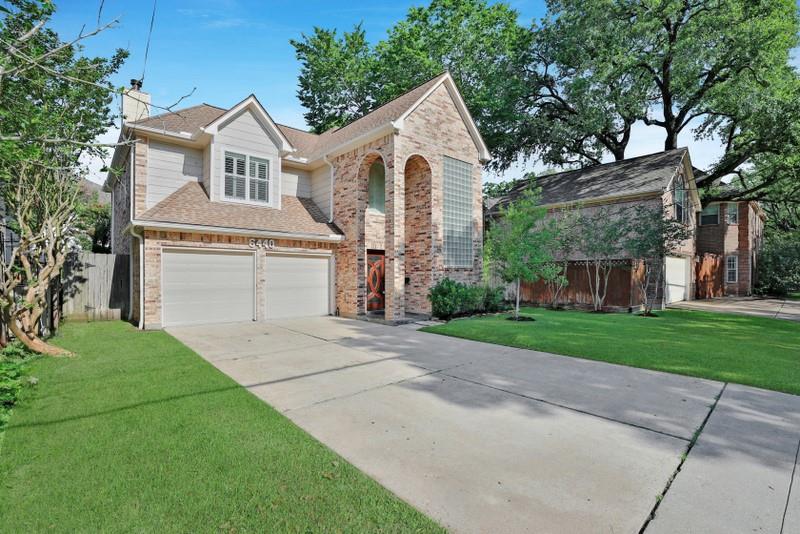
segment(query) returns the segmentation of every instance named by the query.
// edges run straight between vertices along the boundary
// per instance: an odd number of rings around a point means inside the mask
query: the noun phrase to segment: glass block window
[[[443,218],[444,240],[444,255],[445,267],[473,267],[472,230],[473,189],[472,180],[472,165],[449,157],[445,156],[443,172]]]

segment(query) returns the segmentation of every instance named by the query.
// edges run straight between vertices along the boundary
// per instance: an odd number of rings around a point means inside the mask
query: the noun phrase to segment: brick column
[[[131,218],[136,218],[146,211],[146,190],[147,176],[148,154],[149,143],[147,138],[143,137],[137,137],[137,141],[133,148],[135,156],[134,161],[134,182],[132,190],[134,195],[134,213]]]
[[[385,208],[386,218],[385,245],[385,320],[403,320],[405,313],[405,187],[403,170],[397,161],[397,149],[387,163],[385,180],[386,188]]]

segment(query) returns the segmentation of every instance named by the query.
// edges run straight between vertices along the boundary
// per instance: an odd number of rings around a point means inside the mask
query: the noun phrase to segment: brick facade
[[[481,281],[483,225],[480,152],[446,85],[440,84],[402,120],[404,125],[377,138],[364,136],[364,143],[342,153],[332,152],[324,157],[333,169],[333,222],[344,235],[338,243],[276,240],[278,249],[298,251],[331,249],[335,263],[335,312],[345,317],[366,314],[366,250],[383,250],[385,255],[385,319],[401,320],[407,312],[430,313],[430,304],[427,299],[429,288],[445,276],[469,283]],[[132,252],[134,321],[138,319],[140,274],[144,289],[144,323],[146,328],[160,328],[162,312],[161,277],[161,254],[165,247],[250,250],[248,237],[206,233],[155,230],[147,229],[144,235],[144,272],[139,274],[138,241],[120,235],[120,247],[126,238]],[[443,177],[444,155],[472,165],[472,266],[465,268],[453,268],[444,264]],[[133,194],[133,212],[126,217],[135,220],[146,211],[149,139],[140,135],[132,151],[133,173],[129,194]],[[381,159],[385,168],[385,214],[368,211],[368,177],[370,165]],[[258,320],[264,317],[264,252],[259,252],[256,277]],[[120,205],[120,217],[126,213]]]
[[[133,219],[136,219],[140,215],[146,211],[146,199],[149,141],[147,137],[137,136],[136,141],[132,149],[134,156],[134,187],[133,185],[134,201],[133,205],[134,209]]]
[[[723,267],[722,271],[724,294],[732,296],[743,296],[752,294],[755,277],[758,255],[763,235],[763,221],[756,203],[750,202],[719,202],[719,222],[715,224],[698,225],[697,255],[711,254],[721,256]],[[738,260],[737,282],[727,282],[727,260],[728,256],[736,256]],[[736,210],[738,217],[737,223],[730,224],[728,216],[729,210]]]
[[[249,243],[252,238],[247,236],[235,236],[218,234],[149,230],[145,232],[144,291],[144,322],[147,329],[161,329],[162,306],[161,275],[162,252],[164,248],[201,248],[210,250],[230,250],[255,251],[257,256],[256,267],[256,320],[265,321],[266,299],[265,289],[266,266],[266,254],[280,252],[302,253],[307,252],[317,252],[334,249],[335,245],[331,243],[280,239],[275,239],[275,249],[270,251],[250,247]],[[134,310],[138,310],[138,277],[135,277],[136,282],[134,286],[136,293],[134,300]],[[138,266],[138,251],[134,258]]]

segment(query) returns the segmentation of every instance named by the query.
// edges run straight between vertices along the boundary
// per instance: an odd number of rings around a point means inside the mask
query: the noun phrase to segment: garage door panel
[[[330,307],[329,301],[330,281],[329,265],[330,259],[326,256],[314,256],[268,255],[266,262],[266,317],[270,319],[328,315]]]
[[[248,321],[253,319],[255,296],[254,267],[254,257],[252,253],[239,253],[219,251],[186,251],[168,250],[163,252],[162,291],[164,318],[165,326],[211,323]]]
[[[671,303],[686,300],[689,292],[689,259],[682,257],[666,257],[666,275],[667,303]]]

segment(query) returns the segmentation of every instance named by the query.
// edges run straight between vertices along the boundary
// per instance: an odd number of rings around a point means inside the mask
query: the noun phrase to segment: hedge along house
[[[688,150],[682,148],[580,169],[542,176],[535,179],[535,186],[541,189],[541,204],[551,213],[568,208],[578,208],[582,215],[591,215],[604,208],[610,209],[614,217],[621,220],[630,209],[639,205],[662,206],[666,217],[673,217],[694,229],[701,206]],[[659,291],[659,298],[662,304],[694,299],[694,277],[695,237],[691,237],[664,259],[663,284]],[[605,305],[608,309],[622,311],[638,310],[643,304],[637,280],[641,273],[639,261],[622,252],[613,262]],[[590,307],[593,303],[586,265],[587,256],[579,249],[570,254],[567,272],[568,283],[559,301],[567,306]],[[525,302],[537,304],[549,303],[553,299],[546,285],[540,282],[522,284],[520,298]],[[499,217],[501,208],[518,198],[532,183],[530,179],[516,185],[507,195],[490,202],[489,217]]]
[[[136,143],[116,148],[111,167],[122,171],[109,174],[105,186],[112,194],[112,251],[131,254],[131,318],[143,328],[337,314],[353,317],[375,312],[392,321],[402,320],[406,313],[429,314],[428,289],[444,276],[472,283],[480,280],[482,249],[481,169],[490,156],[451,76],[446,72],[347,125],[318,135],[275,123],[254,95],[227,109],[205,104],[150,117],[148,96],[135,81],[123,100],[123,137]]]

